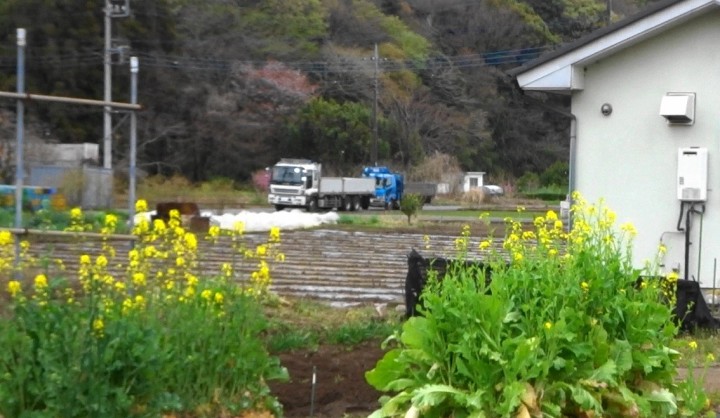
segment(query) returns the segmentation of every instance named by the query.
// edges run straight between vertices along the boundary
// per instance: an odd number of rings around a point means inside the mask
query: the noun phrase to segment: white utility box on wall
[[[682,201],[697,202],[703,202],[707,200],[707,180],[708,158],[708,152],[707,148],[691,147],[691,148],[679,148],[678,151],[677,198]]]

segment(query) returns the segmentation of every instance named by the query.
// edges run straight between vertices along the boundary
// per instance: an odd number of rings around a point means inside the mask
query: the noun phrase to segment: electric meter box
[[[703,202],[707,200],[707,188],[708,152],[707,148],[691,147],[693,148],[679,148],[678,153],[677,196],[679,200],[691,202]]]

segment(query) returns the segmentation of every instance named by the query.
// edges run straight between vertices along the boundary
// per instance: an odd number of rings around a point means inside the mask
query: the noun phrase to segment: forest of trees
[[[150,174],[180,174],[195,182],[217,177],[247,180],[253,172],[287,156],[318,160],[337,174],[356,175],[358,166],[371,163],[376,137],[379,163],[410,170],[430,156],[441,154],[455,159],[462,169],[489,172],[491,177],[516,178],[528,172],[538,173],[567,157],[569,121],[549,108],[566,108],[569,100],[537,93],[530,101],[506,71],[578,37],[641,10],[650,0],[129,0],[131,16],[112,20],[113,44],[127,46],[113,55],[113,101],[129,101],[129,56],[139,56],[140,65],[138,99],[145,109],[138,114],[138,166]],[[16,91],[16,27],[27,28],[26,92],[103,99],[104,0],[0,0],[0,91]],[[33,102],[26,109],[27,134],[49,142],[102,144],[102,108]],[[127,167],[128,123],[122,111],[114,116],[113,167]],[[14,140],[14,100],[0,101],[0,140],[4,151]],[[380,60],[373,60],[376,44]]]

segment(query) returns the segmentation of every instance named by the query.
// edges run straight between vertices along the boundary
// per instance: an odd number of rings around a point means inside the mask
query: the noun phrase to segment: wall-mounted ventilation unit
[[[666,94],[662,99],[660,109],[660,115],[664,117],[667,120],[668,124],[677,125],[691,125],[694,123],[695,115],[695,93],[678,93],[672,92]]]
[[[707,148],[679,148],[678,153],[677,197],[680,201],[698,202],[702,202],[707,200],[707,180],[708,152]]]

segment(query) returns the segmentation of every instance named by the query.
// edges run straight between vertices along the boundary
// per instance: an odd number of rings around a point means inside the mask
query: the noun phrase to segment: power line
[[[509,50],[490,51],[485,53],[454,56],[432,56],[422,60],[397,60],[385,59],[377,64],[385,72],[408,70],[420,71],[427,70],[439,71],[446,68],[467,69],[489,67],[513,64],[519,65],[539,56],[554,46],[542,46]],[[238,60],[230,58],[191,57],[179,55],[163,55],[147,52],[138,52],[133,55],[143,58],[143,67],[162,69],[181,69],[187,71],[207,71],[226,72],[237,66],[261,67],[265,64],[265,60]],[[374,64],[364,61],[360,58],[347,57],[336,61],[289,61],[283,62],[287,67],[304,72],[334,74],[368,74],[373,71]],[[30,68],[38,66],[51,65],[55,68],[69,69],[90,67],[101,64],[102,49],[81,52],[54,54],[27,58],[26,62]],[[0,55],[0,68],[15,68],[17,56]]]

